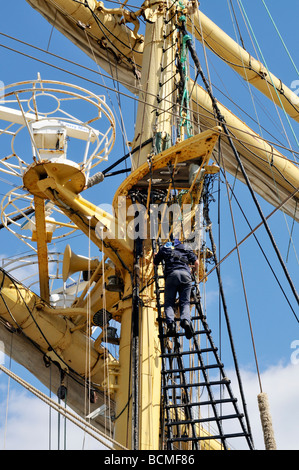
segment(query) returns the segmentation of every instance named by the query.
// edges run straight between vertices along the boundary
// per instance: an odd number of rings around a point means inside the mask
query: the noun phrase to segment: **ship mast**
[[[133,93],[137,93],[136,76],[140,74],[144,45],[143,36],[137,32],[138,15],[149,16],[151,11],[148,1],[143,3],[139,11],[132,14],[122,7],[113,10],[105,8],[102,2],[91,0],[80,2],[69,0],[61,0],[40,2],[39,0],[26,0],[29,4],[75,44]],[[253,86],[283,109],[293,119],[298,121],[298,98],[295,92],[290,89],[262,63],[251,55],[197,8],[197,1],[189,2],[186,20],[187,29],[209,48]],[[246,169],[251,178],[254,191],[261,195],[265,200],[277,206],[298,187],[299,175],[296,165],[271,144],[255,132],[227,108],[218,103],[228,125],[235,136],[235,144],[239,153],[246,165]],[[200,108],[198,117],[202,130],[215,125],[210,98],[204,89],[196,84],[192,89],[192,104],[194,112]],[[243,176],[235,163],[235,159],[230,157],[230,149],[226,147],[225,165],[228,172],[243,181]],[[298,194],[294,194],[283,206],[284,212],[298,220]],[[130,22],[134,24],[134,31],[126,26]],[[146,82],[147,78],[142,75],[141,80]],[[134,140],[133,147],[138,145]],[[129,61],[125,61],[128,54]],[[257,171],[260,177],[256,178]],[[148,87],[153,86],[149,82]],[[143,62],[143,67],[147,65]]]
[[[135,134],[132,144],[132,173],[119,188],[114,198],[114,208],[120,212],[118,204],[119,196],[126,196],[126,210],[132,203],[137,204],[143,198],[146,209],[143,213],[146,238],[140,232],[142,223],[139,216],[139,235],[135,236],[134,264],[132,280],[127,277],[127,283],[133,282],[132,305],[123,311],[121,321],[122,328],[120,341],[118,386],[116,392],[116,408],[115,437],[118,442],[134,449],[147,450],[161,448],[160,439],[164,440],[164,431],[161,427],[161,416],[165,411],[162,405],[161,388],[161,343],[163,335],[161,325],[159,327],[156,293],[157,286],[152,282],[154,274],[153,263],[153,255],[157,245],[157,234],[153,232],[151,203],[157,202],[155,190],[165,177],[163,189],[166,199],[166,205],[172,191],[176,192],[174,177],[179,168],[185,168],[179,188],[183,182],[188,197],[191,193],[195,202],[199,201],[203,183],[197,184],[196,176],[190,188],[189,166],[193,159],[197,162],[196,174],[213,173],[218,171],[216,166],[207,167],[212,151],[218,139],[219,127],[192,137],[188,115],[188,91],[186,53],[177,26],[180,17],[183,13],[183,4],[168,9],[166,3],[150,1],[143,13],[146,20],[146,27],[138,107]],[[129,291],[129,285],[125,286],[124,291]],[[166,237],[174,230],[174,225]],[[209,443],[213,448],[213,440]],[[183,64],[177,64],[182,59]]]
[[[135,136],[132,145],[132,151],[142,143],[150,139],[152,141],[133,155],[132,160],[132,169],[134,170],[147,161],[148,156],[152,153],[154,145],[153,140],[153,136],[159,133],[165,136],[171,136],[171,114],[172,106],[170,105],[174,85],[173,72],[173,63],[175,59],[175,28],[172,20],[168,20],[167,7],[166,2],[158,2],[151,1],[144,13],[147,21],[144,42],[142,69],[140,84],[139,102],[135,130]]]
[[[132,362],[131,366],[132,374],[121,365],[120,369],[119,390],[133,390],[132,397],[132,406],[128,407],[129,417],[124,413],[119,418],[115,428],[116,441],[122,442],[126,427],[133,424],[134,429],[129,430],[128,435],[132,435],[132,448],[147,450],[159,448],[160,394],[161,370],[160,350],[158,335],[157,313],[155,308],[153,288],[147,288],[141,297],[143,306],[132,312],[130,307],[122,316],[122,330],[120,346],[120,364],[128,363],[130,344],[132,339]],[[163,100],[166,96],[170,97],[173,90],[173,82],[172,78],[174,54],[175,29],[172,21],[166,24],[166,3],[150,1],[145,12],[146,24],[138,108],[134,139],[132,143],[132,149],[141,148],[132,155],[132,171],[137,170],[145,163],[150,161],[154,146],[153,141],[156,135],[171,136],[171,114],[166,111],[169,107],[169,100]],[[134,268],[142,273],[138,251],[142,250],[143,258],[146,262],[146,275],[139,280],[144,287],[148,283],[148,277],[151,273],[152,253],[152,247],[149,239],[144,240],[136,239],[135,244],[135,253]],[[127,395],[119,394],[124,399],[117,399],[117,407],[120,412],[126,405]],[[127,204],[132,204],[131,200],[127,198]],[[141,146],[145,142],[149,142],[146,146]],[[131,322],[131,314],[135,329]],[[134,284],[133,291],[138,287]],[[136,367],[138,357],[139,367]]]
[[[153,255],[161,234],[152,232],[151,204],[158,201],[154,191],[157,187],[168,198],[171,193],[176,193],[175,176],[181,167],[179,191],[198,205],[202,195],[204,175],[219,172],[219,166],[209,164],[215,146],[222,131],[217,116],[211,119],[213,108],[210,98],[204,90],[186,78],[186,38],[177,28],[185,11],[183,2],[173,2],[169,8],[167,1],[147,0],[140,11],[146,22],[144,42],[135,40],[142,55],[134,70],[138,79],[138,96],[139,100],[134,137],[132,141],[132,172],[118,188],[113,202],[116,218],[106,216],[105,212],[78,195],[86,186],[82,170],[75,172],[69,163],[61,165],[59,177],[51,163],[43,161],[32,164],[24,174],[24,186],[34,197],[39,261],[41,300],[24,288],[24,295],[31,310],[30,317],[25,308],[20,285],[13,296],[10,291],[11,281],[3,272],[3,291],[13,307],[17,304],[17,313],[21,324],[28,324],[31,316],[42,319],[45,324],[51,318],[51,330],[64,360],[60,365],[66,372],[72,361],[87,381],[95,379],[106,396],[112,397],[115,408],[112,415],[115,440],[127,449],[153,450],[161,448],[161,437],[165,431],[161,427],[161,382],[161,324],[158,320],[158,312],[153,264]],[[61,210],[103,252],[103,265],[97,265],[89,281],[89,288],[95,279],[95,285],[88,300],[82,294],[69,309],[63,311],[48,306],[49,298],[47,259],[47,237],[44,200],[49,200],[57,205]],[[81,330],[85,325],[89,300],[92,307],[114,310],[113,315],[121,325],[119,344],[119,359],[115,360],[101,344],[103,335],[97,339],[92,350],[92,373],[86,377],[81,361],[83,348]],[[250,146],[263,154],[262,166],[267,165],[270,153],[275,166],[288,177],[289,182],[280,184],[287,191],[298,183],[298,169],[275,152],[266,143],[256,144],[258,139],[234,118],[228,110],[219,107],[229,126],[236,127],[237,143],[246,140],[249,155]],[[210,48],[214,50],[220,34],[202,15],[203,39],[199,34],[199,19],[195,14],[196,35],[199,40],[210,41]],[[197,112],[191,98],[199,100],[205,109],[197,123],[202,132],[191,133],[188,112]],[[95,19],[96,2],[77,2],[78,13],[85,11],[86,20]],[[266,93],[264,86],[265,71],[253,67],[252,57],[247,57],[255,82],[260,83],[260,90]],[[51,345],[42,343],[46,358],[58,361],[54,353],[48,353]],[[129,237],[128,228],[138,212],[139,230],[135,225]],[[192,420],[193,434],[197,433],[201,422],[199,418],[196,425]],[[98,6],[98,14],[105,16],[106,8]],[[112,237],[120,234],[123,228],[125,232],[125,239]],[[9,322],[10,318],[3,303],[4,318]],[[33,340],[40,344],[39,334],[34,331]],[[292,105],[289,109],[291,117],[298,119],[292,113],[296,108]],[[73,346],[80,354],[72,359]],[[114,271],[106,262],[108,257],[114,265]],[[146,202],[140,214],[140,201]],[[234,44],[229,42],[229,50],[233,51]],[[57,331],[63,337],[56,340]],[[125,19],[120,29],[125,30]],[[221,41],[226,42],[226,38],[221,34]],[[77,180],[81,187],[73,186]],[[194,161],[195,171],[190,172]],[[65,0],[65,5],[74,4]],[[113,236],[104,237],[104,232]],[[126,223],[122,225],[124,213]],[[186,371],[180,370],[181,377]],[[103,231],[97,229],[99,223]]]

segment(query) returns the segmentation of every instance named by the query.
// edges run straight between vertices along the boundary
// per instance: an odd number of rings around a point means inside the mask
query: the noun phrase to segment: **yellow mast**
[[[130,69],[125,63],[124,56],[131,58],[136,68],[141,67],[144,48],[144,39],[139,33],[138,17],[140,14],[149,15],[151,10],[149,6],[151,2],[145,1],[137,12],[131,13],[123,7],[111,9],[105,8],[104,3],[96,0],[88,0],[84,3],[67,0],[38,0],[26,0],[31,6],[39,11],[62,32],[86,52],[94,58],[94,53],[105,69],[109,72],[107,57],[110,48],[114,43],[116,54],[120,63],[118,67],[121,73],[125,69]],[[219,56],[242,77],[279,106],[284,109],[291,118],[299,122],[299,107],[297,95],[259,61],[244,49],[201,11],[198,7],[198,2],[194,0],[189,2],[186,9],[187,25],[189,30],[199,41],[203,42],[211,51]],[[127,73],[121,76],[130,88],[131,84],[136,87],[136,82],[133,74]],[[94,14],[98,16],[102,25],[102,30],[97,24]],[[94,51],[90,51],[90,45],[87,39],[87,35],[92,42]],[[134,27],[132,31],[125,23],[132,23]],[[99,44],[98,47],[94,47],[97,40]],[[103,65],[106,59],[107,65]],[[132,65],[131,70],[135,69]]]
[[[138,31],[138,17],[143,15],[148,18],[153,15],[148,1],[144,2],[138,11],[132,14],[122,7],[110,10],[105,8],[102,2],[88,0],[84,5],[69,0],[31,0],[25,0],[72,41],[100,64],[108,73],[112,73],[116,64],[115,57],[118,57],[117,69],[118,77],[124,86],[135,93],[139,92],[139,83],[137,79],[141,69],[144,47],[144,38]],[[190,32],[220,57],[242,77],[288,113],[292,119],[299,120],[298,96],[278,78],[266,69],[262,63],[253,57],[198,9],[198,1],[188,2],[186,10],[187,26]],[[228,109],[224,107],[225,116],[232,133],[236,133],[237,144],[240,157],[252,162],[249,173],[256,192],[276,206],[299,186],[298,168],[276,149],[246,125]],[[211,102],[205,91],[197,85],[193,90],[192,103],[194,113],[201,119],[201,107],[204,114],[202,118],[205,129],[215,125],[211,111]],[[298,212],[294,211],[299,196],[295,196],[282,207],[287,214],[298,219]],[[242,180],[242,176],[230,159],[226,166],[227,171]],[[129,66],[125,59],[126,50],[132,52],[132,62]],[[277,166],[282,173],[282,178],[272,167],[272,157],[276,160]],[[147,93],[155,92],[152,83],[148,83]],[[104,29],[99,28],[93,14],[97,15]],[[157,97],[148,95],[147,99],[151,105]],[[141,72],[142,87],[148,78]],[[137,133],[133,142],[133,148],[139,144]],[[271,180],[272,168],[279,182]],[[110,55],[108,45],[114,49],[115,56]],[[107,31],[114,32],[103,41]],[[133,165],[137,164],[138,152],[133,161]],[[133,30],[128,27],[129,22],[134,25]],[[285,181],[290,181],[292,186],[291,192],[289,192],[290,185]],[[147,116],[152,123],[152,114]],[[137,121],[137,125],[141,126],[141,122]],[[249,154],[246,147],[248,143]]]
[[[85,199],[80,194],[87,183],[84,173],[77,164],[66,159],[66,149],[62,146],[57,149],[57,139],[51,140],[52,134],[47,132],[49,124],[48,120],[42,134],[37,133],[36,137],[40,142],[39,153],[51,155],[40,160],[36,159],[24,171],[23,184],[35,200],[36,208],[35,237],[37,241],[40,269],[41,300],[28,289],[11,282],[9,277],[4,274],[0,310],[2,318],[15,328],[20,327],[26,336],[38,345],[45,358],[59,364],[63,371],[73,370],[85,380],[96,383],[111,400],[115,411],[115,439],[127,448],[159,449],[160,397],[161,368],[156,305],[153,285],[147,285],[152,276],[152,250],[150,236],[144,242],[143,271],[139,263],[140,275],[140,286],[144,287],[140,296],[143,307],[140,313],[139,348],[136,352],[139,359],[138,373],[135,377],[138,382],[137,404],[132,402],[131,391],[136,384],[132,380],[132,364],[131,360],[133,292],[135,274],[133,240],[129,237],[126,221],[114,217]],[[114,270],[108,263],[91,266],[93,273],[89,281],[90,294],[86,295],[87,288],[70,308],[54,308],[49,306],[49,273],[44,265],[47,254],[48,235],[44,209],[45,199],[52,201],[114,264]],[[164,170],[168,163],[183,163],[197,157],[206,165],[217,140],[219,128],[199,134],[157,154],[152,156],[153,169]],[[90,372],[85,369],[85,355],[86,339],[95,314],[102,309],[111,310],[114,318],[121,323],[119,350],[119,360],[114,359],[102,345],[103,335],[90,343]],[[125,181],[118,192],[126,207],[130,202],[128,192],[149,169],[146,161],[136,169]],[[73,271],[89,269],[85,261],[74,258],[68,248],[64,257],[63,280]],[[123,281],[123,299],[113,292],[107,293],[103,286],[109,283],[109,275],[115,275]],[[37,100],[40,93],[47,92],[46,84],[40,80],[41,92],[35,81],[29,92]],[[163,116],[157,126],[160,132],[170,133],[170,121]],[[135,432],[132,419],[134,415],[138,410],[138,441],[133,443],[132,436]],[[34,123],[37,116],[22,117]],[[77,125],[80,137],[84,136],[83,128]],[[70,123],[69,132],[76,132]],[[15,113],[17,121],[22,118],[19,114]],[[54,151],[60,153],[57,160]],[[23,92],[27,88],[21,83]],[[40,371],[33,370],[40,377]],[[41,336],[44,330],[47,337]],[[55,149],[51,148],[50,141]]]
[[[139,400],[137,413],[136,404],[134,409],[135,419],[134,425],[139,429],[135,429],[135,443],[141,450],[159,449],[159,435],[160,405],[161,399],[160,395],[161,371],[160,349],[158,335],[157,313],[153,301],[154,295],[153,288],[148,288],[145,292],[143,297],[145,301],[143,307],[139,308],[138,337],[136,343],[138,347],[134,354],[139,356],[139,369],[137,373],[138,382],[133,385],[138,388],[139,392],[135,399]],[[152,24],[147,22],[142,61],[142,71],[139,96],[140,100],[138,108],[133,149],[153,136],[153,128],[155,116],[154,108],[157,92],[157,80],[161,64],[162,50],[163,18],[164,14],[163,10],[155,14],[156,7],[149,6],[148,16],[154,15]],[[151,151],[152,143],[135,154],[132,160],[132,170],[136,169],[145,161]],[[151,244],[146,242],[143,246],[144,258],[148,264],[151,251]],[[147,284],[139,261],[140,281],[141,285]],[[147,264],[147,276],[149,272]]]
[[[132,145],[133,149],[153,137],[156,132],[160,132],[170,135],[171,131],[170,114],[162,111],[158,120],[155,113],[159,92],[159,83],[168,82],[167,86],[163,87],[161,100],[171,92],[172,81],[168,80],[173,72],[170,66],[173,56],[173,28],[172,23],[165,29],[164,20],[166,11],[163,3],[149,2],[146,14],[147,19],[143,53],[142,70],[135,135]],[[155,307],[153,286],[146,288],[141,296],[143,306],[139,313],[139,350],[135,352],[139,357],[138,383],[133,385],[138,388],[139,394],[138,414],[135,432],[139,431],[135,437],[138,441],[138,448],[144,450],[159,449],[160,395],[161,369],[160,348],[158,334],[157,312]],[[133,384],[129,383],[129,354],[132,338],[131,326],[132,316],[132,306],[122,315],[122,324],[125,329],[121,336],[120,349],[120,374],[119,379],[122,392],[117,395],[117,408],[120,412],[125,406],[128,399],[127,390],[132,388]],[[145,262],[145,269],[143,273],[139,264],[141,286],[145,287],[151,274],[152,258],[152,249],[151,242],[148,238],[143,244],[143,258]],[[116,424],[115,436],[118,441],[122,442],[127,428],[130,437],[133,407],[128,407],[129,417],[125,411]],[[138,170],[151,154],[153,144],[151,141],[147,146],[136,152],[132,160],[132,171],[138,174]],[[163,53],[162,49],[164,44],[163,35],[169,33],[170,29],[170,34],[166,44],[165,49],[169,48],[167,53]],[[166,103],[163,107],[167,107],[170,103]],[[164,63],[165,69],[161,71]]]
[[[141,81],[135,135],[132,145],[133,150],[151,138],[155,139],[132,155],[132,173],[121,185],[115,195],[113,204],[116,209],[119,197],[127,195],[129,190],[152,169],[167,168],[167,163],[174,165],[201,156],[203,160],[203,169],[208,162],[218,137],[218,128],[185,140],[181,140],[158,155],[152,150],[155,146],[157,136],[165,139],[172,135],[171,99],[175,105],[175,97],[171,98],[173,91],[173,76],[176,68],[172,66],[176,52],[176,30],[172,21],[168,22],[166,5],[162,2],[148,1],[145,16],[147,21],[144,45]],[[147,285],[153,275],[153,254],[149,231],[147,239],[143,241],[143,271],[140,266],[140,286],[144,287],[141,295],[142,305],[139,315],[139,349],[137,353],[139,358],[139,395],[138,426],[138,448],[142,450],[158,449],[161,436],[158,431],[160,426],[161,384],[161,365],[159,332],[154,287]],[[128,376],[129,371],[128,358],[128,351],[130,347],[132,310],[128,309],[122,316],[122,325],[126,328],[120,343],[120,362],[119,391],[116,395],[117,409],[124,410],[129,396],[120,390],[132,389]],[[115,436],[119,442],[124,443],[124,435],[130,436],[131,424],[134,420],[133,411],[127,406],[115,427]],[[150,202],[151,180],[147,187],[147,201]],[[211,441],[209,447],[219,448],[219,444]],[[175,16],[171,9],[168,15]]]
[[[123,279],[125,300],[120,300],[114,315],[118,316],[121,324],[121,334],[119,352],[119,361],[114,361],[98,343],[92,349],[92,373],[90,378],[103,383],[104,390],[116,400],[115,439],[128,448],[133,448],[133,403],[130,393],[134,385],[131,379],[132,293],[134,270],[134,253],[132,240],[123,240],[111,238],[104,248],[101,238],[93,233],[92,240],[115,264],[117,274]],[[140,265],[136,268],[141,271],[140,281],[145,288],[141,296],[143,307],[140,311],[139,320],[139,370],[138,425],[139,431],[137,448],[148,450],[159,449],[160,392],[160,352],[153,287],[146,286],[151,274],[152,258],[150,240],[144,242],[144,273]],[[148,3],[144,12],[147,22],[143,54],[140,100],[133,149],[158,132],[166,136],[171,134],[171,122],[167,109],[169,105],[169,97],[163,101],[171,92],[171,69],[164,68],[161,75],[162,54],[167,63],[171,63],[173,49],[166,47],[169,53],[162,53],[163,34],[165,9],[163,3],[157,4],[153,1]],[[47,281],[48,274],[43,265],[46,254],[46,238],[43,199],[48,198],[60,206],[62,210],[84,233],[88,234],[86,220],[90,220],[90,226],[94,229],[99,221],[105,232],[109,232],[114,221],[98,208],[81,197],[65,184],[66,178],[62,181],[53,172],[51,165],[43,165],[43,174],[35,171],[39,164],[34,164],[24,176],[24,185],[34,195],[36,211],[41,282],[43,300],[48,301],[49,295]],[[207,164],[220,131],[216,129],[190,139],[184,149],[185,143],[179,142],[170,150],[162,152],[157,159],[151,153],[152,142],[133,156],[133,173],[117,192],[125,195],[142,174],[148,163],[163,167],[166,160],[172,164],[200,156]],[[49,322],[53,342],[68,362],[73,361],[73,348],[77,348],[81,355],[82,345],[82,337],[73,322],[67,319],[75,316],[84,317],[85,313],[80,302],[71,309],[63,312],[64,318],[59,317],[62,311],[51,309],[27,291],[24,295],[32,307],[35,316],[44,323]],[[28,328],[28,333],[46,352],[48,345],[43,343],[34,328],[32,321],[20,299],[14,295],[10,302],[10,310],[19,319],[16,323]],[[161,97],[164,109],[159,104],[159,117],[154,114],[159,81],[169,83],[163,90]],[[299,181],[299,177],[289,162],[283,162],[282,170],[286,172],[294,185]],[[73,11],[68,12],[69,16],[80,17],[87,22],[94,19],[92,15],[81,17],[82,4]],[[6,278],[5,293],[7,300],[11,295],[11,285]],[[104,362],[108,362],[109,377],[104,382],[103,367]],[[1,302],[1,315],[8,321],[12,321]],[[173,42],[174,31],[168,31],[169,42]],[[80,374],[84,374],[83,366],[80,362],[77,367]],[[92,294],[102,292],[98,284]],[[265,162],[268,163],[268,156],[271,149],[267,148]],[[110,308],[115,304],[115,297],[111,298]],[[97,10],[106,13],[104,7]],[[71,2],[64,1],[64,7]],[[94,6],[97,2],[88,2]],[[125,203],[129,205],[129,197]]]

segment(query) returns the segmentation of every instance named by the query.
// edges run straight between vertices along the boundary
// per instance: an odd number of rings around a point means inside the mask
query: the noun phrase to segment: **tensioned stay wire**
[[[120,123],[119,120],[118,115],[116,112],[114,113],[123,137],[123,144],[126,145],[128,141],[125,127],[124,120],[121,107],[120,99],[121,93],[120,95],[119,90],[120,89],[116,90],[115,83],[116,81],[119,86],[119,80],[113,76],[112,69],[111,70],[111,77],[110,77],[113,81],[114,85],[114,89],[113,91],[115,92],[119,110],[120,118]],[[114,105],[109,93],[108,86],[107,88],[104,80],[104,76],[105,75],[100,72],[100,68],[98,63],[88,35],[85,30],[85,32],[86,38],[88,42],[91,52],[93,56],[93,59],[98,69],[98,73],[99,73],[102,79],[103,85],[107,90],[107,92],[111,105],[114,111]],[[117,70],[117,64],[116,66],[116,72]]]
[[[87,387],[85,387],[85,398],[84,402],[85,410],[84,409],[85,416],[90,416],[90,406],[91,388],[90,384],[91,374],[91,336],[90,338],[91,332],[91,305],[90,290],[88,290],[86,298],[86,305],[87,315],[85,329],[86,327],[85,338],[85,376],[87,383]],[[90,227],[90,217],[87,217],[88,221],[88,273],[90,273],[90,260],[91,256],[90,249],[91,238]],[[83,443],[85,443],[85,435],[84,437]]]
[[[253,30],[252,26],[242,2],[242,0],[237,0],[238,3],[241,7],[251,32],[263,61],[271,81],[273,88],[278,99],[280,103],[280,105],[284,113],[286,119],[288,123],[294,138],[299,148],[299,142],[293,127],[291,123],[288,115],[286,112],[284,107],[277,89],[274,84],[273,81],[272,76],[267,65],[267,63],[264,56],[256,36]],[[267,80],[267,84],[269,83]]]
[[[93,426],[85,420],[81,418],[77,415],[53,400],[39,390],[28,383],[23,379],[19,377],[15,374],[2,365],[0,365],[0,371],[4,372],[10,377],[28,390],[55,410],[64,416],[69,420],[89,434],[95,439],[104,444],[104,445],[112,450],[117,450],[118,448],[121,450],[127,450],[127,448],[102,432],[98,429]],[[109,443],[105,442],[108,441]]]
[[[49,66],[86,81],[95,85],[100,86],[99,83],[88,78],[57,66],[48,62],[42,60],[12,48],[1,43],[0,46],[8,50],[22,55],[30,59],[35,60]],[[145,105],[145,101],[136,97],[123,92],[123,91],[118,90],[117,93],[134,100],[134,101],[143,102]],[[286,150],[290,151],[295,155],[299,154],[299,152],[293,150],[287,147],[280,145],[276,142],[275,143],[268,140],[266,141],[271,145],[277,145],[282,148]],[[106,85],[102,85],[108,90],[115,92],[116,90]],[[126,84],[119,80],[117,81],[126,87]],[[110,79],[112,78],[104,74],[100,74]],[[91,69],[89,70],[95,73],[100,73]],[[149,92],[143,92],[146,94],[150,94]],[[201,117],[201,112],[197,114]],[[68,60],[64,58],[57,56],[62,59]],[[233,128],[231,125],[227,127]],[[84,65],[79,67],[84,68]],[[175,113],[170,113],[171,114],[177,115]],[[256,138],[260,138],[257,135]],[[34,45],[30,47],[35,47]],[[75,63],[74,63],[76,65],[80,65]],[[159,109],[159,107],[156,108]]]
[[[225,184],[227,192],[231,220],[235,241],[240,273],[245,303],[249,325],[251,337],[255,360],[258,379],[260,387],[260,391],[262,394],[262,386],[261,379],[257,357],[255,344],[250,313],[248,299],[246,290],[245,283],[244,275],[241,261],[241,257],[237,237],[236,227],[233,212],[231,201],[231,197],[229,195],[229,186],[226,175],[226,171],[225,164],[221,156],[222,151],[219,156],[219,160],[222,159],[222,164],[223,172],[225,180]]]
[[[299,77],[299,71],[293,59],[285,42],[275,22],[273,17],[270,12],[269,9],[266,4],[265,0],[261,0],[270,18],[279,37],[289,57],[294,68],[298,75]]]
[[[260,134],[263,139],[263,133],[261,125],[259,119],[251,87],[248,80],[246,79],[246,82],[248,86],[248,90],[250,94],[256,117],[260,131]],[[276,194],[279,201],[281,202],[281,198],[279,194],[279,189],[277,186],[277,184],[274,172],[272,166],[270,165],[271,172],[273,181],[276,189]],[[292,235],[286,216],[284,209],[283,211],[283,215],[285,222],[286,227],[289,234],[289,237],[291,243],[292,241]],[[281,123],[281,124],[285,133],[286,138],[289,142],[287,134],[282,122]],[[245,66],[244,68],[244,72],[247,78],[247,74]],[[238,24],[236,16],[235,15],[235,20],[238,26]],[[293,245],[295,254],[297,253],[296,252],[294,244]],[[233,9],[232,1],[230,0],[230,3]],[[240,57],[242,58],[242,56],[240,53]],[[238,27],[238,28],[240,32],[239,25]],[[229,3],[228,1],[228,5],[229,7]],[[233,18],[232,21],[233,23]],[[268,87],[269,89],[269,84]]]
[[[3,446],[4,450],[6,446],[6,440],[8,421],[8,412],[9,406],[10,386],[10,378],[8,375],[7,390],[6,409],[5,416],[4,435],[4,440]],[[11,363],[12,357],[13,337],[13,335],[11,335],[10,353],[9,356],[9,369],[11,372],[11,367],[12,361]]]

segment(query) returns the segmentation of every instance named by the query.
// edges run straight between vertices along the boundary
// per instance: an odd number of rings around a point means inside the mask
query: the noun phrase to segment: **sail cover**
[[[143,45],[143,37],[136,32],[136,23],[134,30],[129,28],[122,20],[124,9],[105,9],[103,3],[92,0],[82,3],[71,0],[26,0],[30,5],[47,19],[50,23],[90,57],[110,75],[118,80],[135,95],[138,91],[138,78],[141,72]],[[260,137],[227,109],[222,106],[222,112],[234,139],[234,143],[239,153],[248,176],[254,190],[268,202],[277,208],[288,196],[293,195],[282,207],[283,211],[294,219],[299,221],[299,211],[298,207],[299,193],[294,193],[299,187],[299,168]],[[214,116],[211,101],[205,90],[198,86],[193,88],[193,115],[202,131],[218,124]],[[243,181],[243,176],[227,140],[223,137],[223,154],[226,171]]]

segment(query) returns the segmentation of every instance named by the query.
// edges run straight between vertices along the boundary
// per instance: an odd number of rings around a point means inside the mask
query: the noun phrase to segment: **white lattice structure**
[[[24,173],[29,165],[34,161],[63,161],[75,165],[84,173],[86,178],[90,177],[90,172],[100,163],[108,158],[115,141],[115,122],[112,112],[105,102],[105,97],[97,95],[81,87],[57,81],[49,81],[38,79],[34,81],[26,81],[13,84],[0,90],[5,106],[0,106],[0,135],[11,138],[11,152],[5,155],[0,155],[0,171],[15,176],[23,177]],[[30,148],[22,148],[22,153],[17,148],[17,142],[22,139],[24,128],[30,139]],[[80,141],[83,145],[78,147]],[[75,141],[75,147],[71,146]]]

